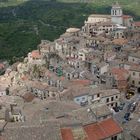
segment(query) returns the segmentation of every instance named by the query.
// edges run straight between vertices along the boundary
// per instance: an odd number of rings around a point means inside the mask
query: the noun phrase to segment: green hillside
[[[126,11],[130,11],[134,13],[139,16],[140,16],[140,0],[116,0],[118,3],[119,1],[119,3]],[[75,2],[78,3],[76,2],[80,3],[87,2],[91,4],[91,3],[96,5],[99,6],[110,6],[116,1],[114,0],[57,0],[61,2],[71,3]]]
[[[0,7],[5,7],[12,6],[16,6],[25,2],[29,0],[0,0]]]
[[[54,0],[50,1],[46,0],[31,0],[27,1],[23,0],[9,0],[9,2],[0,2],[0,7],[1,5],[0,12],[0,59],[6,59],[15,61],[15,57],[19,57],[26,56],[28,52],[36,48],[37,44],[39,43],[41,39],[46,39],[53,40],[59,37],[59,35],[63,33],[68,27],[80,27],[83,25],[84,21],[88,16],[89,14],[94,13],[99,13],[110,14],[111,0],[105,0],[108,1],[104,3],[102,2],[97,2],[100,0],[96,0],[92,3],[77,2],[73,2],[62,0],[66,2],[57,2]],[[136,19],[140,19],[140,11],[132,8],[127,5],[125,5],[125,0],[122,0],[124,3],[121,2],[124,8],[125,13],[133,15]],[[135,6],[140,7],[140,5],[138,4]],[[130,4],[132,2],[128,0],[127,0]],[[137,2],[140,0],[134,0]]]

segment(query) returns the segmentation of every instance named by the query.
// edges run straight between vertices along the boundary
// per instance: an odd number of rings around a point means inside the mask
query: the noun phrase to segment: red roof
[[[140,27],[140,21],[136,22],[134,22],[134,26]]]
[[[122,132],[122,128],[116,123],[118,122],[116,122],[111,118],[104,120],[98,123],[95,123],[84,126],[84,129],[88,136],[88,140],[96,140],[105,139],[120,133]]]
[[[99,140],[108,138],[113,136],[122,132],[122,128],[118,125],[118,123],[111,118],[105,120],[95,123],[94,123],[87,125],[83,126],[83,128],[85,132],[87,137],[86,136],[85,140]],[[61,128],[61,132],[62,138],[64,140],[74,140],[73,135],[71,128],[63,128],[62,130]]]
[[[116,76],[116,80],[127,80],[127,75],[129,74],[128,70],[121,68],[112,68],[111,73],[112,71],[112,74]]]
[[[28,80],[28,77],[24,75],[24,76],[21,77],[21,78],[23,81]]]
[[[4,64],[0,63],[0,69],[3,69],[4,68]]]
[[[128,19],[133,17],[129,15],[123,15],[123,19]]]
[[[41,58],[41,56],[38,50],[34,50],[34,52],[33,50],[31,54],[32,58],[37,58],[37,59]]]
[[[23,95],[23,99],[27,102],[29,102],[34,101],[32,100],[36,97],[31,93],[27,93]]]
[[[128,43],[128,40],[123,38],[117,38],[119,39],[114,39],[113,42],[115,45],[123,45]]]
[[[74,140],[71,128],[62,128],[61,131],[62,139],[65,140]]]

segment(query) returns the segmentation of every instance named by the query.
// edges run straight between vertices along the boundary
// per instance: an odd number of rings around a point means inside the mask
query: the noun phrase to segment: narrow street
[[[140,94],[136,93],[138,94],[136,94],[130,99],[129,100],[125,99],[124,103],[125,101],[125,105],[122,111],[121,109],[120,111],[115,113],[113,117],[114,117],[114,118],[118,123],[122,124],[123,120],[124,122],[124,117],[125,113],[129,112],[128,111],[129,105],[133,103],[134,102],[136,102],[140,100]]]

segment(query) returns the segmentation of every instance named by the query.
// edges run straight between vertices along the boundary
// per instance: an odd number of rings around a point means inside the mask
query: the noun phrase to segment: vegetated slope
[[[140,0],[57,0],[61,2],[71,3],[75,2],[78,3],[76,2],[82,3],[86,2],[91,3],[93,3],[98,6],[110,6],[115,2],[119,2],[122,7],[127,11],[131,11],[132,12],[136,15],[140,16],[140,9],[139,11],[140,7]]]
[[[63,33],[68,27],[80,27],[84,24],[84,20],[88,17],[89,14],[94,13],[106,13],[110,14],[110,10],[111,6],[104,6],[96,4],[82,3],[65,3],[52,1],[42,0],[29,0],[28,2],[24,2],[24,3],[17,6],[13,6],[5,7],[0,8],[0,59],[9,59],[14,61],[16,56],[17,57],[26,56],[28,52],[34,49],[36,49],[37,44],[39,43],[41,39],[46,39],[53,40],[59,37],[59,35]],[[130,11],[128,12],[134,15],[136,14]],[[138,14],[136,17],[139,18]]]

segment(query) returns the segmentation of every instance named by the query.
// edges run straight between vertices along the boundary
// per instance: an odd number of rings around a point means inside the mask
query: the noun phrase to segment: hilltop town
[[[111,15],[104,15],[94,14],[89,16],[81,29],[72,27],[67,29],[66,32],[53,42],[46,40],[42,40],[40,44],[36,47],[39,49],[31,51],[25,58],[23,62],[14,63],[12,66],[8,66],[6,63],[0,62],[0,73],[5,73],[0,76],[0,140],[139,140],[140,136],[139,132],[140,128],[140,39],[140,22],[136,22],[131,15],[124,15],[123,10],[119,4],[115,2],[112,6]]]

